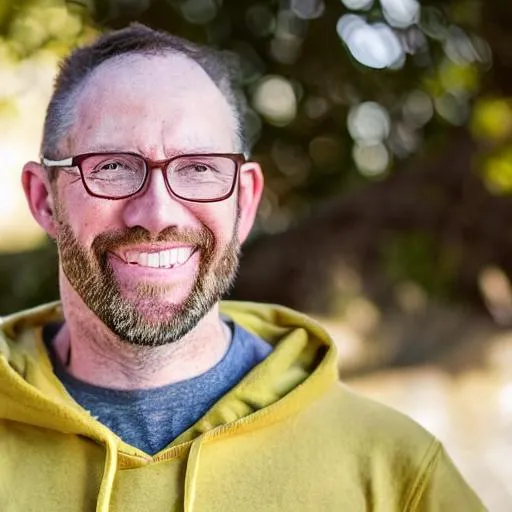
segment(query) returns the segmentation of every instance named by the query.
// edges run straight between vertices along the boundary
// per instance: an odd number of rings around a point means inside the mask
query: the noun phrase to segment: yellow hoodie
[[[3,318],[0,335],[0,512],[166,512],[337,511],[411,511],[483,511],[484,507],[459,474],[437,440],[407,417],[355,394],[338,382],[335,346],[321,327],[305,316],[282,307],[226,302],[222,312],[273,345],[275,350],[194,425],[153,457],[122,441],[75,402],[54,375],[41,338],[42,325],[63,319],[58,303]]]

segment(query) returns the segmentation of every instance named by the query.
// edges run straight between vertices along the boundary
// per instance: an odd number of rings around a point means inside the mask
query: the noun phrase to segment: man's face
[[[172,197],[166,187],[161,169],[153,169],[144,190],[135,196],[118,201],[88,196],[78,176],[62,170],[55,187],[56,240],[59,250],[61,267],[66,279],[87,306],[119,337],[133,344],[146,345],[161,345],[178,339],[191,330],[229,288],[237,271],[240,243],[238,237],[238,219],[240,212],[236,192],[226,200],[209,203],[194,203]],[[100,151],[133,151],[153,160],[161,160],[182,153],[228,153],[237,152],[234,117],[224,97],[200,67],[182,56],[153,57],[129,56],[117,61],[104,63],[95,71],[78,98],[75,123],[59,151],[64,156]],[[175,262],[171,268],[164,264],[169,260]],[[155,261],[165,262],[155,269]]]

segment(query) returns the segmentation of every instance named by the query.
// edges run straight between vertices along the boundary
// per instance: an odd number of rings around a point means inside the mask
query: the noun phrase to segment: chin
[[[135,309],[140,309],[147,310],[152,308],[171,307],[175,308],[185,303],[192,292],[193,286],[173,285],[163,285],[151,283],[138,284],[135,288],[127,288],[119,287],[119,294],[127,303],[132,304]]]
[[[147,298],[143,300],[138,300],[132,303],[133,310],[145,321],[156,324],[170,321],[184,309],[184,300],[179,302],[163,297],[159,299],[155,298]]]

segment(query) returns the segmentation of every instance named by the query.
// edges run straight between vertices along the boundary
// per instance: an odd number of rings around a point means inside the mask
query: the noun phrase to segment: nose
[[[172,196],[166,185],[163,174],[162,168],[154,168],[149,171],[146,185],[142,191],[128,200],[123,211],[123,218],[124,222],[127,227],[141,226],[152,234],[156,235],[166,228],[173,227],[182,228],[195,226],[197,221],[189,209],[186,203]]]

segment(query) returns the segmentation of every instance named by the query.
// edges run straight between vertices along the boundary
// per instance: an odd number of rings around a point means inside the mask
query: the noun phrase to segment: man
[[[215,52],[138,25],[102,37],[94,45],[76,51],[62,65],[47,113],[40,162],[26,163],[21,180],[33,217],[58,244],[61,301],[3,319],[0,347],[0,511],[36,511],[300,511],[476,511],[485,509],[453,466],[438,441],[406,417],[356,395],[338,383],[335,345],[318,325],[303,315],[278,306],[218,302],[234,280],[240,246],[251,229],[264,183],[259,165],[244,159],[242,110],[222,60]]]

